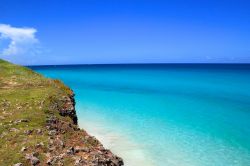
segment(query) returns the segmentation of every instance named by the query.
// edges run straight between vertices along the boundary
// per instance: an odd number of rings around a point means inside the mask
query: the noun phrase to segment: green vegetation
[[[20,151],[24,147],[28,147],[25,153],[37,151],[37,144],[42,142],[45,148],[48,143],[48,132],[46,129],[46,118],[52,114],[57,117],[67,119],[70,121],[72,119],[60,116],[58,111],[55,111],[56,107],[63,107],[59,105],[63,103],[61,98],[65,96],[72,95],[72,91],[61,83],[60,81],[56,80],[47,79],[27,68],[12,64],[2,60],[0,60],[0,166],[8,165],[12,165],[20,162],[26,164],[28,161],[24,158],[24,154]],[[40,153],[39,158],[42,164],[45,159],[44,153]],[[46,152],[46,149],[41,148],[38,150]],[[55,108],[55,101],[57,105]]]
[[[119,166],[123,165],[122,159],[116,156],[111,152],[103,147],[101,143],[93,137],[89,136],[84,130],[80,130],[77,125],[77,116],[76,118],[74,95],[72,91],[60,81],[45,78],[41,75],[27,68],[16,65],[0,60],[0,166],[10,166],[31,165],[35,166],[42,165],[65,165],[69,166],[78,165],[109,166]]]

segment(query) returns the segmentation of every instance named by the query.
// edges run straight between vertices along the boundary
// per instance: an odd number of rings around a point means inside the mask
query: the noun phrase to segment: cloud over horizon
[[[38,31],[34,28],[30,28],[26,27],[21,28],[10,26],[12,25],[4,24],[0,24],[0,42],[8,41],[7,46],[2,46],[2,49],[0,46],[0,56],[7,56],[5,57],[12,56],[16,56],[26,54],[34,54],[36,51],[36,46],[39,42],[40,41],[36,38],[35,33]]]

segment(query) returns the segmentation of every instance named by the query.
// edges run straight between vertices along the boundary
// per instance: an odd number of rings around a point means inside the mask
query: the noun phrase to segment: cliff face
[[[66,165],[113,166],[119,166],[123,165],[122,159],[111,153],[112,152],[104,148],[100,142],[85,131],[78,128],[75,107],[74,92],[58,80],[47,79],[29,69],[11,64],[0,60],[0,166],[9,165]]]
[[[47,126],[46,126],[49,131],[50,139],[49,144],[51,151],[49,154],[49,159],[47,162],[48,164],[61,163],[60,158],[64,156],[66,158],[73,158],[75,161],[75,165],[80,165],[117,166],[123,165],[122,159],[116,156],[102,146],[102,144],[96,139],[87,134],[84,130],[80,130],[77,126],[77,118],[75,108],[75,104],[74,95],[72,91],[68,96],[64,96],[61,100],[63,104],[62,107],[57,107],[59,105],[55,105],[60,115],[66,117],[70,117],[72,120],[72,122],[66,122],[52,115],[47,118]],[[71,136],[67,139],[63,141],[64,134],[70,134]]]

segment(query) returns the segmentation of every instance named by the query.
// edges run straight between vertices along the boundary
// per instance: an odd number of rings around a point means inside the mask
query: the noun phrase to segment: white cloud
[[[0,24],[0,41],[3,40],[10,40],[10,41],[7,46],[7,47],[0,50],[0,55],[6,56],[17,55],[21,55],[23,54],[36,52],[35,48],[37,43],[39,42],[37,38],[35,36],[35,32],[36,34],[37,30],[33,28],[21,28],[13,27],[10,25],[4,24]]]

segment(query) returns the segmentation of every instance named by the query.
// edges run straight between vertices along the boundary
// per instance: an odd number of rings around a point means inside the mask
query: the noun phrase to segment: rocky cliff
[[[110,150],[105,149],[99,141],[85,131],[78,128],[75,107],[74,92],[58,80],[53,80],[45,78],[29,69],[0,60],[0,166],[15,165],[15,166],[28,165],[69,165],[106,166],[119,166],[123,165],[122,159],[113,154]]]

